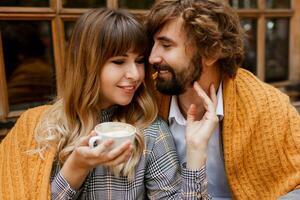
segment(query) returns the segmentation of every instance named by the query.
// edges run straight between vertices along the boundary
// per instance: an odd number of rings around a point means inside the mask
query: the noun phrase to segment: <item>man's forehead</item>
[[[159,31],[154,35],[154,39],[166,38],[167,39],[175,41],[185,41],[187,37],[186,38],[186,33],[183,27],[183,19],[181,18],[175,18],[177,19],[173,19],[165,23]]]

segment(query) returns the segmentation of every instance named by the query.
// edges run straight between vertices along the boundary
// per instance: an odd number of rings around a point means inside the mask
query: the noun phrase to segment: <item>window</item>
[[[57,83],[60,78],[60,72],[64,58],[64,49],[72,30],[75,21],[81,14],[94,7],[105,7],[129,9],[135,14],[145,13],[155,1],[153,0],[34,0],[0,0],[0,28],[1,32],[0,43],[0,136],[12,126],[14,121],[25,109],[50,102],[61,92]],[[247,34],[245,39],[246,55],[243,67],[253,72],[262,80],[270,83],[289,94],[294,104],[300,106],[300,15],[300,0],[227,0],[237,11],[240,17],[242,26]]]
[[[246,33],[245,43],[246,51],[245,60],[243,67],[249,70],[258,76],[260,79],[273,85],[289,95],[294,105],[300,107],[300,43],[299,25],[300,21],[300,2],[296,0],[228,0],[231,6],[238,10],[242,26]]]
[[[75,21],[79,16],[90,8],[99,7],[106,7],[116,8],[120,7],[131,10],[136,13],[142,13],[152,5],[154,1],[150,0],[140,1],[142,0],[37,0],[33,1],[29,0],[2,0],[0,3],[0,29],[1,31],[0,44],[0,138],[12,127],[16,118],[26,109],[50,102],[59,94],[60,89],[56,82],[61,78],[59,73],[64,59],[64,52],[63,50],[70,35]]]

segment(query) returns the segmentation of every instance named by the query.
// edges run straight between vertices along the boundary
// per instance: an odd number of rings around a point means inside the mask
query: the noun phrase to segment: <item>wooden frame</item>
[[[289,84],[291,80],[299,80],[300,76],[300,72],[298,69],[300,65],[299,58],[298,59],[294,57],[294,54],[299,53],[299,51],[296,45],[300,46],[299,39],[300,35],[296,33],[300,30],[296,24],[299,23],[299,12],[294,12],[300,9],[299,5],[300,2],[295,0],[291,0],[291,9],[265,9],[266,5],[265,4],[265,0],[258,0],[257,3],[258,9],[242,9],[236,10],[241,18],[256,18],[257,20],[257,69],[256,74],[261,80],[265,80],[265,49],[266,47],[265,43],[266,27],[266,18],[290,18],[290,28],[289,33],[290,31],[289,37],[290,35],[289,60],[289,76],[288,80],[278,83],[271,83],[278,86]]]
[[[300,4],[299,0],[293,0],[292,2],[292,6],[294,9],[294,14],[291,19],[290,22],[290,44],[289,42],[290,49],[289,53],[290,57],[290,63],[289,61],[290,71],[289,76],[291,81],[299,81],[300,79],[300,25],[299,27],[300,21]]]
[[[237,12],[241,18],[257,18],[257,75],[261,80],[265,80],[265,36],[266,30],[265,23],[267,18],[272,17],[280,18],[285,17],[290,18],[289,51],[289,77],[287,81],[276,83],[272,83],[276,86],[286,85],[292,82],[300,81],[300,18],[300,0],[291,0],[291,9],[265,9],[265,0],[257,0],[258,9],[238,9]],[[61,80],[60,73],[64,62],[65,54],[64,50],[65,46],[65,37],[64,22],[76,20],[80,15],[88,10],[87,8],[63,8],[62,4],[62,0],[50,0],[50,7],[0,7],[0,20],[47,20],[51,21],[51,25],[53,46],[53,51],[56,73],[57,83]],[[22,110],[13,112],[9,111],[9,107],[7,89],[5,76],[1,37],[0,38],[0,116],[0,120],[4,120],[17,117],[23,112]],[[110,8],[118,8],[118,0],[106,0],[106,6]],[[142,14],[146,12],[145,10],[131,10],[131,12],[138,14]],[[57,92],[59,96],[61,91],[59,84],[57,84]]]
[[[257,9],[238,9],[237,12],[241,18],[256,18],[257,20],[257,69],[256,73],[259,78],[264,81],[265,79],[265,54],[266,42],[265,44],[266,36],[266,18],[289,18],[289,58],[288,62],[289,72],[287,81],[276,82],[270,83],[276,87],[283,87],[291,84],[300,82],[300,25],[300,1],[296,0],[291,0],[291,9],[266,9],[265,0],[257,0]],[[296,102],[292,102],[300,111],[300,101]]]
[[[7,116],[9,111],[9,108],[7,94],[7,89],[5,73],[4,69],[4,64],[3,59],[0,59],[0,91],[3,91],[1,92],[0,93],[0,120],[4,120]],[[2,40],[1,33],[0,36],[0,58],[4,58],[3,57]]]

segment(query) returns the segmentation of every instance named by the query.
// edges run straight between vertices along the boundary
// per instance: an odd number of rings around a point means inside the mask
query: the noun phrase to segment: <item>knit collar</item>
[[[102,122],[107,122],[112,121],[112,118],[118,107],[117,105],[113,106],[112,106],[106,109],[101,110],[100,120],[102,124]]]

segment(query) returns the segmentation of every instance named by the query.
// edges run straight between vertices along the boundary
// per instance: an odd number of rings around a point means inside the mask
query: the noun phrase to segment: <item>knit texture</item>
[[[30,155],[26,152],[29,150],[35,149],[36,145],[34,138],[34,130],[43,112],[46,110],[47,106],[44,106],[32,109],[25,112],[19,119],[14,127],[6,137],[5,137],[0,145],[0,200],[42,200],[51,199],[50,194],[50,182],[49,178],[55,153],[55,149],[53,148],[48,149],[48,151],[44,153],[44,159],[41,159],[38,154]]]
[[[261,199],[268,200],[275,199],[297,188],[300,189],[300,117],[295,108],[291,105],[287,96],[268,84],[262,82],[249,72],[243,69],[239,69],[237,75],[234,79],[226,78],[223,81],[223,98],[224,104],[223,135],[223,140],[225,167],[229,185],[234,199]],[[160,112],[166,120],[170,104],[169,98],[163,97],[158,97],[166,102],[159,102],[160,108]]]

